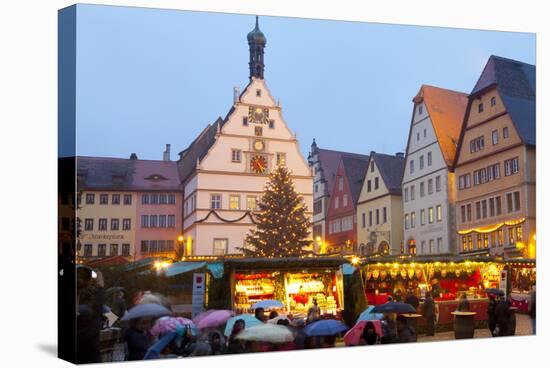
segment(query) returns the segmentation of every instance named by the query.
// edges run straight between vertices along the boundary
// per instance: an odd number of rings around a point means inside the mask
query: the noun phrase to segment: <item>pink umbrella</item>
[[[212,310],[208,310],[199,314],[193,318],[193,323],[196,325],[203,319],[212,313],[218,311],[215,309],[210,309]]]
[[[217,327],[221,325],[227,321],[227,320],[233,316],[233,312],[228,310],[217,310],[210,313],[199,321],[196,326],[200,329],[211,328]]]
[[[376,334],[381,337],[383,336],[382,328],[381,324],[379,320],[364,320],[359,322],[344,335],[344,339],[345,345],[350,346],[358,345],[364,330],[366,324],[370,322],[373,323]]]
[[[154,325],[151,329],[150,332],[153,336],[157,337],[166,333],[171,332],[177,332],[178,328],[182,328],[184,326],[188,325],[192,326],[194,325],[192,321],[188,319],[181,317],[174,317],[168,316],[166,317],[162,317],[157,320]]]

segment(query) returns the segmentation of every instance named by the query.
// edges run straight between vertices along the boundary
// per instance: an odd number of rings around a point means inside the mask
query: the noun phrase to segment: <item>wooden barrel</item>
[[[454,316],[454,331],[455,339],[466,339],[474,337],[474,320],[475,312],[451,312]]]

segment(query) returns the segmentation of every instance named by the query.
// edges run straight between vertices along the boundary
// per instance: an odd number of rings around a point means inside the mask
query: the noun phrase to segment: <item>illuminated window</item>
[[[257,197],[255,196],[247,196],[247,210],[253,211],[257,209]],[[322,211],[322,203],[319,201],[321,209]]]
[[[522,233],[522,228],[521,226],[517,226],[516,229],[516,241],[518,241],[518,242],[523,240]]]
[[[416,224],[415,212],[413,212],[415,211],[411,212],[411,228],[414,228]],[[377,213],[378,215],[378,212]]]
[[[473,243],[473,238],[470,234],[468,237],[468,248],[471,252],[474,248]]]
[[[509,227],[508,230],[508,243],[509,245],[513,245],[514,243],[514,229],[513,227]]]
[[[276,155],[276,162],[278,166],[285,166],[286,164],[286,153],[278,152]]]
[[[437,205],[436,208],[436,218],[438,222],[442,221],[442,209],[441,205]]]
[[[489,234],[485,233],[487,234],[483,234],[483,248],[486,249],[489,247]]]
[[[482,249],[482,243],[483,239],[482,238],[482,234],[477,234],[477,249]]]
[[[434,208],[432,207],[431,206],[428,210],[428,223],[430,224],[434,222]]]
[[[240,208],[240,196],[238,195],[230,195],[229,200],[229,208],[233,210],[239,210]]]
[[[463,251],[467,251],[468,249],[468,241],[467,236],[462,236],[462,249]]]
[[[504,245],[504,233],[503,229],[499,229],[497,232],[498,238],[498,246],[501,247]]]
[[[496,247],[497,243],[497,234],[496,232],[492,232],[491,235],[491,246],[492,248]]]
[[[213,242],[213,254],[216,255],[223,255],[227,253],[227,251],[228,239],[214,239]]]

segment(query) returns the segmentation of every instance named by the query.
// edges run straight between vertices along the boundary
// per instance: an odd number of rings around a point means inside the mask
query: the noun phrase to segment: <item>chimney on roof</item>
[[[163,153],[163,161],[170,161],[170,144],[166,144],[166,148],[164,152]]]
[[[240,98],[240,87],[236,86],[234,87],[233,88],[233,102],[235,103],[239,102]]]
[[[404,152],[399,152],[395,153],[396,158],[397,157],[399,157],[403,158],[404,156]]]
[[[137,160],[138,158],[139,157],[135,154],[137,153],[132,153],[130,156],[130,160]]]

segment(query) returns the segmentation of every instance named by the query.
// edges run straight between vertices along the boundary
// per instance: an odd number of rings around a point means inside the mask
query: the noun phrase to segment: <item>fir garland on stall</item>
[[[247,246],[242,248],[245,256],[258,257],[285,257],[302,256],[309,253],[303,248],[312,244],[308,238],[310,233],[311,222],[306,214],[307,209],[303,197],[296,192],[289,170],[283,166],[279,166],[270,174],[269,179],[264,188],[264,193],[259,203],[259,211],[255,214],[257,226],[249,231],[246,237]]]

